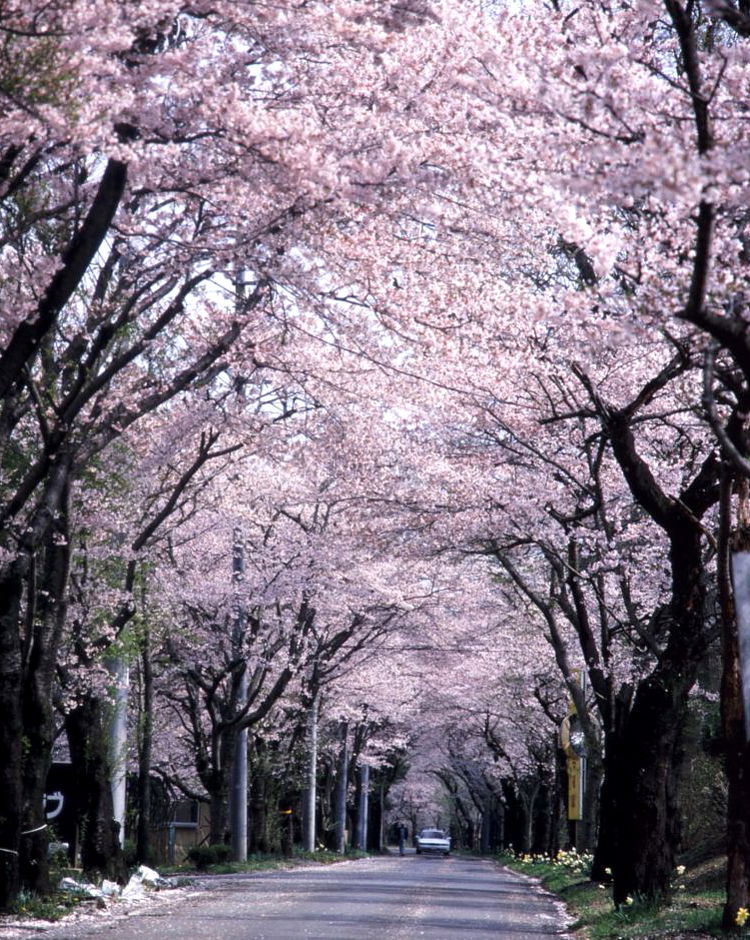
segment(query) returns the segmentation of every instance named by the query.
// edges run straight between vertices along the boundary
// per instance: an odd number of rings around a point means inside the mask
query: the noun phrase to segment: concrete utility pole
[[[359,769],[360,777],[360,789],[358,813],[358,848],[362,851],[367,851],[368,816],[369,810],[369,783],[370,769],[368,764],[362,764]]]
[[[235,730],[235,741],[229,813],[230,821],[232,860],[243,863],[247,857],[247,727]],[[236,605],[234,629],[234,644],[236,655],[241,655],[244,636],[245,613],[240,593],[244,576],[244,549],[240,530],[235,528],[233,551],[233,580],[236,591]],[[236,712],[242,711],[247,701],[247,680],[246,663],[243,662],[236,686]]]
[[[319,710],[319,694],[316,690],[313,695],[308,718],[308,758],[306,787],[304,797],[304,849],[308,852],[315,852],[317,789],[318,720]]]
[[[118,655],[111,663],[109,667],[115,683],[114,702],[111,729],[111,750],[110,754],[111,770],[111,787],[114,819],[119,825],[119,836],[120,847],[124,846],[125,836],[126,794],[127,728],[127,721],[129,690],[129,665],[124,655]]]

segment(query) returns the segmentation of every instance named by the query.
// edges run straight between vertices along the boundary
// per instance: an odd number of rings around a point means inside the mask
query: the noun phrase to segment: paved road
[[[417,856],[409,852],[403,859],[396,855],[286,871],[217,877],[206,881],[199,891],[192,891],[179,898],[160,901],[121,917],[104,914],[81,923],[56,927],[43,933],[45,940],[75,940],[95,937],[104,940],[295,940],[312,937],[318,940],[409,940],[423,936],[438,940],[501,940],[535,940],[562,936],[562,913],[555,902],[529,882],[489,861],[454,856],[449,858]]]

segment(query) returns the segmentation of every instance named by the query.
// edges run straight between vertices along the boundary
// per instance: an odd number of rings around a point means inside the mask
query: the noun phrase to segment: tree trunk
[[[682,733],[687,713],[688,697],[696,678],[698,667],[707,650],[705,623],[705,574],[701,550],[701,534],[693,523],[672,527],[670,561],[673,581],[670,614],[673,622],[667,644],[652,674],[639,683],[613,759],[615,778],[611,781],[616,831],[612,866],[615,904],[620,905],[632,898],[661,902],[669,898],[680,836],[679,789],[684,759]]]
[[[27,585],[27,623],[26,654],[23,701],[24,746],[22,783],[23,793],[23,826],[20,860],[21,880],[30,890],[43,895],[50,892],[48,851],[49,831],[46,819],[44,794],[50,766],[55,733],[53,698],[58,650],[67,612],[66,598],[70,561],[70,538],[68,512],[68,466],[62,461],[56,474],[58,511],[47,532],[44,547],[39,553],[38,566],[32,558]],[[37,566],[41,572],[37,584]]]
[[[381,775],[377,774],[380,778],[376,784],[377,799],[370,799],[369,803],[368,820],[368,834],[367,841],[370,851],[382,852],[384,848],[383,836],[384,830],[384,820],[385,786]]]
[[[215,844],[227,843],[229,838],[228,823],[228,796],[229,788],[225,773],[218,772],[213,775],[217,780],[209,794],[210,817],[209,836],[209,844]]]
[[[617,834],[613,859],[614,899],[617,905],[625,903],[628,897],[660,901],[669,897],[680,833],[677,797],[682,760],[680,742],[691,681],[672,683],[668,677],[652,676],[640,684],[625,737],[621,744],[617,761],[619,769],[614,785],[617,814]]]
[[[524,815],[523,842],[522,850],[525,854],[531,852],[533,847],[534,823],[534,817],[537,799],[539,791],[539,786],[536,782],[527,789],[524,785],[519,788]]]
[[[0,713],[2,717],[0,724],[0,808],[0,909],[6,910],[20,891],[20,857],[22,802],[22,747],[23,737],[22,696],[22,651],[18,628],[23,580],[23,576],[19,563],[13,563],[0,579]]]
[[[616,757],[618,745],[613,740],[613,744],[605,744],[604,774],[600,792],[599,819],[599,827],[590,876],[592,880],[600,883],[611,881],[613,868],[618,825],[617,793],[617,766]]]
[[[491,847],[491,829],[493,802],[494,802],[491,792],[488,790],[485,794],[482,803],[482,810],[480,826],[480,835],[479,850],[482,855],[486,855],[490,853]]]
[[[246,862],[248,837],[247,830],[247,808],[248,804],[247,763],[248,731],[247,727],[238,727],[233,730],[233,755],[229,811],[232,860],[236,862]],[[240,712],[246,707],[248,692],[248,676],[245,662],[232,677],[232,697],[236,714]],[[233,582],[236,588],[241,584],[244,573],[244,547],[240,530],[235,528],[233,548]],[[235,600],[236,605],[234,626],[233,655],[241,658],[245,621],[245,611],[238,595]]]
[[[105,706],[101,699],[90,694],[66,716],[65,726],[67,732],[76,783],[81,833],[81,862],[85,872],[98,873],[121,884],[127,882],[127,870],[119,840],[119,833],[114,817],[111,786],[111,773],[106,732],[108,725]]]
[[[268,828],[269,807],[275,804],[275,799],[272,804],[271,788],[269,784],[270,776],[268,769],[268,763],[265,756],[265,745],[262,738],[254,734],[250,738],[250,781],[249,792],[250,808],[248,824],[249,828],[249,852],[266,852],[271,851]]]
[[[50,767],[54,730],[50,706],[46,709],[38,708],[38,694],[27,695],[24,708],[24,742],[27,748],[23,758],[23,827],[20,858],[22,885],[37,894],[44,895],[50,892],[48,851],[49,831],[46,819],[44,794],[46,789],[46,782]]]
[[[591,873],[592,880],[599,882],[611,882],[613,869],[618,828],[617,783],[619,770],[617,757],[620,747],[620,741],[631,706],[632,698],[632,687],[623,686],[615,698],[611,712],[611,726],[605,733],[599,803],[599,826]]]
[[[209,843],[214,844],[228,844],[230,835],[229,828],[229,793],[234,755],[235,737],[232,729],[226,729],[219,733],[219,739],[214,748],[213,768],[201,778],[209,794],[210,814]]]

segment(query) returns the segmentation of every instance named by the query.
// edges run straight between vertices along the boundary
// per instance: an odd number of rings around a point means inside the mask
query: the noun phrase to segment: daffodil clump
[[[678,865],[675,870],[675,877],[672,882],[672,888],[681,891],[686,890],[686,885],[680,881],[686,870],[686,865]]]
[[[750,916],[750,911],[744,907],[740,907],[737,911],[735,918],[735,922],[738,927],[743,927]]]
[[[575,847],[569,850],[560,850],[552,863],[566,868],[573,872],[584,874],[590,871],[593,860],[593,855],[589,852],[578,852]]]
[[[554,856],[524,853],[516,856],[517,860],[526,864],[539,864],[552,865],[556,867],[564,868],[573,873],[587,874],[591,867],[593,856],[590,852],[579,852],[574,848],[567,850],[561,850]]]

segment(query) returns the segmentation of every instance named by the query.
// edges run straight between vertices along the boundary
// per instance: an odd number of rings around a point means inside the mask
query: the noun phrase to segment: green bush
[[[136,843],[132,840],[128,840],[126,839],[124,843],[123,850],[125,858],[125,862],[128,868],[134,868],[137,864],[139,860],[138,857]]]
[[[211,845],[201,845],[192,847],[187,854],[188,859],[199,871],[205,871],[208,867],[226,863],[229,859],[231,852],[230,846],[223,844],[213,844]]]

